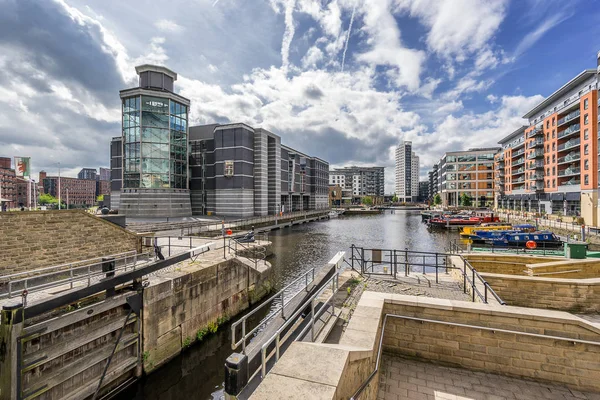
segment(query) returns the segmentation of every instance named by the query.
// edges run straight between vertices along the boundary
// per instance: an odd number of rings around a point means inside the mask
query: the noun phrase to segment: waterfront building
[[[111,177],[111,170],[110,168],[106,168],[100,167],[99,170],[99,172],[97,176],[97,179],[101,181],[110,181]]]
[[[328,208],[329,163],[281,144],[281,137],[262,128],[254,128],[242,123],[234,123],[225,125],[214,124],[190,127],[190,161],[191,179],[190,184],[192,209],[194,214],[212,214],[241,217],[272,215],[281,212],[311,210]]]
[[[14,208],[17,206],[16,199],[17,190],[16,185],[16,177],[15,170],[11,168],[11,164],[12,160],[10,157],[0,157],[0,198],[7,200],[4,204],[7,209]],[[4,202],[0,201],[0,205]]]
[[[420,181],[419,184],[418,197],[418,201],[421,202],[425,202],[430,198],[429,189],[429,181]]]
[[[97,176],[97,172],[96,169],[92,168],[82,168],[78,174],[78,179],[96,180]]]
[[[412,149],[412,141],[403,141],[396,147],[395,154],[395,192],[399,202],[416,202],[419,194],[419,158]]]
[[[439,185],[438,174],[438,165],[437,163],[433,165],[432,170],[428,172],[428,197],[431,198],[440,191]]]
[[[82,179],[60,176],[60,193],[61,201],[71,207],[90,207],[96,203],[96,180]],[[58,199],[59,176],[47,176],[46,171],[40,171],[39,176],[39,181],[43,186],[43,192],[51,195]]]
[[[492,206],[494,201],[494,157],[500,148],[492,147],[494,148],[476,148],[463,151],[446,152],[438,164],[438,179],[440,183],[440,190],[443,206],[460,206],[460,197],[464,193],[470,197],[472,201],[472,206],[477,207],[481,207]]]
[[[559,215],[581,216],[586,224],[599,225],[598,204],[598,79],[597,70],[589,69],[580,73],[524,115],[529,124],[514,131],[499,142],[502,146],[502,153],[496,157],[496,199],[498,208]],[[597,64],[600,68],[600,57]]]
[[[348,166],[350,167],[337,168],[330,172],[329,185],[340,185],[343,189],[352,189],[352,196],[359,202],[361,197],[367,196],[383,198],[385,187],[385,178],[384,174],[385,168],[376,166],[370,167]]]
[[[168,217],[183,217],[191,215],[188,168],[188,112],[190,101],[174,92],[174,83],[177,79],[177,74],[166,67],[151,65],[143,65],[135,67],[139,77],[138,86],[120,91],[122,106],[122,133],[120,138],[113,138],[111,145],[111,166],[120,176],[113,176],[113,184],[110,190],[117,195],[111,196],[111,206],[118,209],[121,215],[147,217],[155,216]],[[115,158],[122,158],[118,165],[113,165]]]

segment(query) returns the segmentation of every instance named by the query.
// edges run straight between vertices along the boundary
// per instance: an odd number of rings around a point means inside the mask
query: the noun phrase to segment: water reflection
[[[388,212],[380,215],[346,217],[296,226],[276,231],[270,232],[269,236],[273,244],[274,257],[269,260],[272,264],[276,288],[281,288],[314,267],[320,267],[327,263],[339,250],[348,252],[351,244],[368,248],[402,249],[406,248],[417,251],[444,252],[451,241],[458,238],[458,233],[441,230],[429,230],[426,224],[422,223],[419,212],[409,211],[397,211],[393,213]],[[223,330],[208,338],[201,344],[188,349],[165,366],[120,395],[118,399],[159,399],[163,400],[188,399],[212,399],[223,398],[224,360],[231,354],[230,343],[230,326],[225,326]],[[258,318],[265,317],[266,311],[257,314]]]

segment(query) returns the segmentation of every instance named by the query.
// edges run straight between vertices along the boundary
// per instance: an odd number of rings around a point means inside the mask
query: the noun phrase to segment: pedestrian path
[[[382,360],[379,385],[378,400],[524,400],[600,400],[600,393],[583,392],[570,389],[564,386],[537,382],[488,373],[471,371],[466,369],[446,367],[392,355],[384,354]]]

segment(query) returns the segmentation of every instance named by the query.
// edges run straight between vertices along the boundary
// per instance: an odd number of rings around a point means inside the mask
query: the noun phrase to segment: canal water
[[[389,211],[379,215],[346,217],[310,223],[270,232],[269,238],[273,243],[273,257],[268,260],[272,264],[276,289],[284,286],[309,269],[324,266],[339,250],[348,252],[351,245],[368,248],[397,249],[401,250],[407,248],[414,251],[444,252],[451,242],[459,237],[457,231],[432,230],[422,222],[419,211]],[[230,326],[227,324],[214,335],[207,338],[201,343],[186,350],[168,364],[120,394],[117,399],[159,399],[164,400],[189,399],[221,399],[223,395],[224,367],[225,360],[232,352],[230,345]]]

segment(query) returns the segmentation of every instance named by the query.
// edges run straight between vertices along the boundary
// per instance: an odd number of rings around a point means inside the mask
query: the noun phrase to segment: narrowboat
[[[502,234],[499,232],[491,232],[499,235],[494,235],[484,240],[485,244],[495,247],[503,247],[520,248],[529,247],[525,244],[529,242],[535,242],[535,248],[548,249],[553,249],[560,248],[563,242],[551,231],[537,231],[533,232],[506,232]]]

